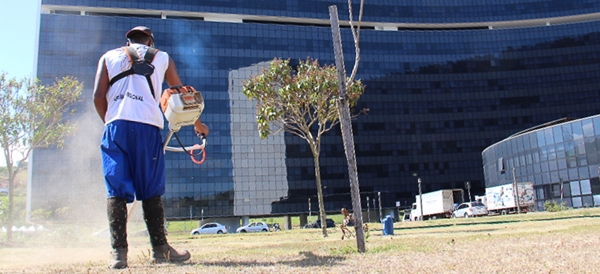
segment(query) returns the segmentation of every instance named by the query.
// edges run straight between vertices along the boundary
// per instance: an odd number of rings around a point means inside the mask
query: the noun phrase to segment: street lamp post
[[[381,196],[379,191],[378,193],[378,198],[379,208],[379,212],[380,220],[383,219],[382,213],[382,209]]]
[[[366,197],[367,205],[367,222],[371,223],[370,222],[370,207],[369,200],[369,196]]]
[[[374,214],[377,215],[377,211],[376,208],[377,208],[376,204],[376,200],[375,196],[372,200],[374,209]],[[375,218],[377,217],[376,215]]]
[[[467,191],[468,189],[469,202],[471,202],[471,198],[470,187],[471,189],[470,181],[467,181],[466,183]]]
[[[422,179],[418,178],[419,197],[420,207],[420,219],[423,220],[423,216],[422,195],[421,180]]]
[[[563,183],[562,178],[559,177],[560,189],[560,194],[561,192],[560,197],[561,203],[560,208],[562,212],[563,207],[563,203],[564,193]]]
[[[520,198],[518,190],[518,185],[516,175],[516,169],[517,168],[513,167],[513,194],[517,207],[517,214],[520,214]]]
[[[308,211],[309,215],[308,222],[310,222],[311,218],[311,200],[312,199],[308,198]]]

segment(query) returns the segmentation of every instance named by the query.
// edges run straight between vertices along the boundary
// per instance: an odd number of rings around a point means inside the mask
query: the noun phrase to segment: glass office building
[[[418,191],[417,178],[421,178],[423,192],[447,188],[463,188],[469,180],[472,195],[482,194],[486,186],[481,154],[484,149],[519,131],[564,117],[583,118],[597,114],[600,101],[600,2],[584,0],[560,1],[528,0],[464,0],[458,1],[368,0],[365,6],[360,42],[360,65],[357,76],[367,87],[356,108],[370,108],[370,113],[352,121],[363,208],[407,206],[413,202]],[[241,94],[241,85],[249,76],[258,74],[274,57],[296,61],[309,57],[318,59],[322,64],[334,64],[328,6],[337,5],[342,25],[342,38],[347,72],[354,66],[354,43],[347,24],[348,12],[347,1],[232,0],[228,1],[136,1],[42,0],[37,76],[46,83],[60,76],[73,75],[86,84],[75,118],[79,130],[67,140],[64,149],[36,149],[30,160],[30,209],[67,207],[103,211],[104,189],[98,145],[103,126],[94,109],[91,96],[98,58],[106,51],[126,44],[124,33],[133,26],[144,25],[153,28],[158,48],[169,53],[176,62],[182,80],[203,93],[206,104],[202,120],[211,127],[205,164],[197,166],[181,153],[167,153],[167,194],[163,197],[168,218],[229,217],[308,214],[310,200],[312,212],[318,211],[312,154],[306,142],[293,135],[283,134],[260,140],[255,124],[253,103]],[[341,134],[337,127],[322,139],[321,167],[326,210],[333,213],[351,205],[347,167]],[[178,133],[184,144],[195,142],[192,130],[185,128]],[[353,1],[356,21],[360,1]],[[590,178],[598,172],[590,170]]]
[[[485,179],[488,186],[495,186],[514,182],[533,182],[536,196],[536,210],[543,210],[544,202],[553,201],[559,204],[564,202],[566,206],[577,208],[585,207],[600,206],[600,181],[598,177],[600,142],[600,115],[575,120],[563,119],[538,127],[518,133],[487,148],[483,153]]]

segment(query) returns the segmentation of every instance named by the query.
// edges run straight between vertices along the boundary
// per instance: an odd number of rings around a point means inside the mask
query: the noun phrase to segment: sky
[[[1,40],[0,47],[0,71],[7,73],[8,78],[14,78],[21,79],[25,77],[30,78],[35,76],[34,66],[36,51],[36,44],[40,12],[39,13],[40,0],[0,0],[0,31]]]
[[[19,79],[35,77],[36,44],[39,20],[39,13],[40,0],[0,0],[0,40],[0,72],[7,72],[7,79],[15,78]],[[7,166],[3,156],[0,160],[0,166]],[[15,160],[19,160],[17,154]]]

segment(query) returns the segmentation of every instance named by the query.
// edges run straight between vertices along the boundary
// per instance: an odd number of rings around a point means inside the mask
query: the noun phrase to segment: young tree
[[[12,230],[14,206],[13,201],[14,183],[19,171],[24,167],[23,163],[28,157],[33,149],[52,146],[61,147],[64,141],[64,137],[71,133],[74,127],[65,117],[74,113],[70,106],[76,102],[84,86],[73,77],[66,77],[59,79],[52,85],[42,85],[39,80],[32,80],[26,79],[20,80],[14,79],[8,79],[6,73],[2,72],[0,76],[0,146],[3,150],[8,174],[8,187],[9,191],[7,217],[7,242],[12,241]]]
[[[256,119],[260,136],[264,139],[270,135],[282,131],[289,132],[307,141],[311,150],[314,160],[317,194],[323,236],[327,237],[326,220],[323,197],[319,160],[321,145],[321,137],[339,123],[339,115],[337,101],[339,95],[337,71],[333,65],[320,66],[317,60],[308,59],[300,62],[296,70],[291,67],[289,61],[275,58],[270,64],[268,69],[246,81],[243,86],[242,91],[249,99],[257,100],[257,114]],[[364,91],[364,85],[359,81],[348,81],[347,97],[351,106],[355,104]]]

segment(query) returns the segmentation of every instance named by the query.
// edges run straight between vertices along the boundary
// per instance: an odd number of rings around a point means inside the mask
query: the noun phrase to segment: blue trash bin
[[[393,235],[394,233],[393,222],[393,218],[391,215],[387,215],[382,221],[383,227],[383,235]]]

